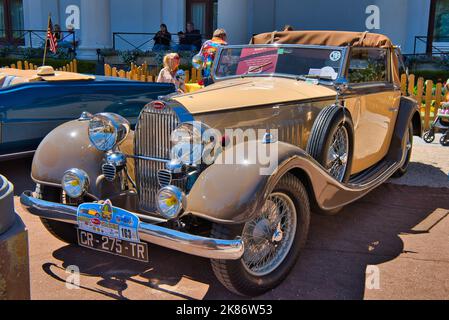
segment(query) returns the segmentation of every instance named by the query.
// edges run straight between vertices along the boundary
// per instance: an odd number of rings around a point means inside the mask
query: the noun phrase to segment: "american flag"
[[[47,39],[49,46],[50,50],[52,53],[56,53],[57,51],[58,45],[56,37],[54,33],[53,32],[53,25],[50,17],[49,21],[47,33]]]

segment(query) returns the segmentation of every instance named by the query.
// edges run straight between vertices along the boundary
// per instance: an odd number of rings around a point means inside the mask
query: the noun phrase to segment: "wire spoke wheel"
[[[288,254],[295,238],[297,221],[296,210],[295,206],[290,197],[283,193],[273,193],[265,203],[261,213],[257,218],[245,224],[242,236],[245,246],[245,253],[243,257],[242,262],[247,272],[255,276],[263,276],[271,273],[282,263]]]
[[[331,143],[329,148],[327,154],[326,168],[331,175],[336,179],[341,182],[344,178],[346,173],[348,161],[349,147],[349,137],[348,132],[345,126],[341,125],[335,132],[332,137]]]

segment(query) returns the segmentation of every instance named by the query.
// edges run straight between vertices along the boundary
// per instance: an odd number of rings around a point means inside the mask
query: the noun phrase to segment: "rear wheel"
[[[393,178],[399,178],[405,175],[408,169],[410,163],[413,147],[413,127],[412,123],[410,123],[407,134],[405,135],[404,139],[406,139],[406,153],[407,151],[406,159],[404,163],[401,168],[400,168],[394,173]]]
[[[448,135],[447,133],[443,135],[440,139],[440,143],[441,145],[446,147],[449,146],[449,133]]]
[[[212,229],[211,236],[220,239],[232,239],[241,235],[245,246],[245,252],[242,258],[236,261],[224,260],[211,260],[213,271],[221,283],[229,290],[239,295],[248,296],[258,296],[272,289],[281,283],[287,276],[293,267],[306,241],[309,227],[310,215],[309,201],[306,190],[301,182],[290,173],[283,177],[267,199],[260,213],[252,220],[243,225],[233,226],[214,224]]]
[[[47,230],[49,232],[55,237],[60,240],[69,244],[77,244],[77,235],[75,225],[43,218],[40,218],[41,222]],[[61,200],[61,190],[57,188],[46,186],[41,186],[39,192],[35,193],[37,198],[48,201],[59,203]]]

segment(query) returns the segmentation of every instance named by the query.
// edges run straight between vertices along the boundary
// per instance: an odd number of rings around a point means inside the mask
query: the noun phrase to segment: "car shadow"
[[[14,186],[14,195],[19,196],[23,191],[30,190],[34,190],[35,185],[30,176],[32,163],[32,157],[24,158],[7,161],[0,162],[0,174],[6,177]]]
[[[449,210],[449,189],[435,189],[384,184],[360,200],[346,207],[338,216],[312,216],[309,241],[298,262],[288,277],[279,287],[259,298],[266,299],[363,299],[365,290],[365,274],[367,265],[377,265],[394,259],[404,252],[404,244],[398,235],[416,233],[412,229],[437,209]],[[129,286],[137,284],[181,299],[193,299],[188,292],[193,289],[182,290],[181,279],[188,279],[207,285],[208,289],[200,296],[204,299],[242,299],[227,291],[214,276],[208,260],[187,255],[155,246],[150,246],[150,264],[145,264],[74,246],[66,246],[53,252],[53,257],[62,262],[62,269],[74,264],[78,266],[82,275],[99,278],[96,284],[103,289],[85,288],[115,299],[126,299],[123,293]],[[66,281],[57,276],[56,265],[46,264],[42,266],[46,273],[61,281]]]
[[[95,278],[96,284],[101,290],[81,285],[80,288],[86,290],[102,294],[106,297],[118,299],[127,299],[123,293],[128,288],[137,285],[177,298],[189,300],[193,299],[191,295],[183,293],[184,290],[172,290],[167,288],[178,287],[183,279],[187,279],[202,283],[206,283],[210,290],[219,291],[220,284],[216,281],[210,268],[209,260],[169,250],[149,244],[150,260],[148,264],[87,249],[72,245],[63,247],[53,252],[53,257],[63,263],[61,264],[46,263],[41,268],[54,279],[65,283],[67,281],[59,276],[60,272],[64,272],[68,266],[78,266],[81,275]]]
[[[409,166],[407,174],[402,177],[391,181],[397,184],[432,187],[437,188],[449,188],[449,172],[444,172],[439,168],[432,165],[425,164],[418,162],[411,162]]]
[[[423,230],[417,231],[413,229],[439,208],[449,211],[449,189],[439,189],[403,186],[391,184],[384,184],[360,200],[346,207],[340,214],[330,217],[316,215],[312,217],[309,241],[297,264],[288,279],[279,287],[264,297],[271,299],[277,297],[280,292],[285,299],[363,299],[365,292],[366,268],[370,265],[378,265],[393,260],[404,252],[404,243],[398,235],[422,233],[426,233],[431,230]]]

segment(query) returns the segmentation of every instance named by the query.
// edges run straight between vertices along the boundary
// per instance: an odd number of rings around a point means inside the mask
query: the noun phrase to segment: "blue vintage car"
[[[78,118],[85,111],[92,113],[109,112],[120,114],[126,118],[134,125],[143,107],[150,101],[156,99],[160,96],[172,93],[175,89],[173,85],[169,84],[150,83],[131,81],[126,79],[61,72],[51,73],[52,69],[43,71],[7,69],[3,67],[0,71],[0,161],[24,156],[31,155],[45,136],[56,127],[65,122]]]

